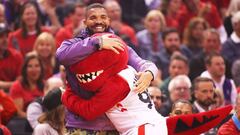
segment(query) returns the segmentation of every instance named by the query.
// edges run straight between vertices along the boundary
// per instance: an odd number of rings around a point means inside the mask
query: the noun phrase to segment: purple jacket
[[[60,64],[64,65],[66,69],[67,75],[67,80],[70,85],[72,89],[75,93],[83,98],[87,99],[94,95],[95,94],[81,89],[77,82],[77,80],[74,74],[69,71],[68,66],[77,62],[83,59],[90,54],[97,50],[98,43],[98,39],[93,37],[94,38],[88,37],[90,36],[86,30],[83,30],[79,36],[75,38],[63,41],[63,42],[59,48],[57,49],[56,56]],[[72,113],[71,112],[67,112],[66,119],[66,127],[75,128],[87,129],[94,130],[113,130],[115,129],[109,120],[105,115],[98,117],[96,120],[92,121],[87,121]],[[156,75],[158,70],[156,66],[152,62],[144,60],[139,57],[134,50],[129,47],[128,48],[129,58],[128,65],[132,66],[134,68],[138,71],[143,71],[150,70],[153,74],[155,78]]]

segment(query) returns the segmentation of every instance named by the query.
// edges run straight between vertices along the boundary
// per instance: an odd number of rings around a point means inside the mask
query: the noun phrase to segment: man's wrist
[[[151,74],[152,78],[151,82],[152,81],[154,80],[154,76],[152,72],[153,71],[147,70],[144,72],[149,72]]]

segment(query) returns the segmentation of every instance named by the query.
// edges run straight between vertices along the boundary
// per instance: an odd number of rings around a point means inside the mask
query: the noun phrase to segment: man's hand
[[[119,50],[122,51],[124,50],[124,45],[123,41],[117,38],[108,37],[112,34],[105,34],[105,35],[98,37],[100,41],[100,48],[102,49],[106,49],[111,50],[118,54],[119,54]]]
[[[147,72],[139,72],[136,74],[139,79],[138,80],[136,83],[134,90],[135,91],[138,93],[141,93],[147,89],[151,83],[151,82],[153,78],[153,76],[151,72],[149,71],[145,71]]]

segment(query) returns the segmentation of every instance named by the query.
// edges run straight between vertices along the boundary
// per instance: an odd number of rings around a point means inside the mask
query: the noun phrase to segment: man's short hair
[[[175,101],[172,106],[171,111],[171,113],[176,106],[176,104],[180,103],[187,104],[191,107],[193,113],[193,107],[190,101],[185,99],[180,99],[176,101]]]
[[[193,83],[193,87],[192,87],[194,91],[198,89],[198,84],[202,82],[211,82],[215,88],[215,86],[213,80],[209,78],[205,77],[198,77],[194,79]]]
[[[175,77],[170,81],[168,88],[169,92],[172,91],[176,86],[177,88],[177,83],[181,81],[185,81],[183,82],[187,83],[189,90],[191,87],[191,82],[188,76],[184,75],[179,75]]]
[[[211,65],[211,61],[213,58],[214,57],[222,57],[222,58],[224,57],[220,54],[216,52],[212,52],[208,54],[207,55],[204,60],[206,66],[207,65]]]
[[[90,9],[97,8],[102,8],[106,9],[103,4],[97,3],[92,3],[94,4],[89,4],[91,5],[87,6],[86,11],[87,13]]]
[[[187,57],[182,54],[174,53],[173,54],[170,59],[170,64],[173,60],[177,60],[182,61],[188,66],[189,66],[189,62]]]
[[[163,31],[162,35],[162,39],[165,40],[168,35],[172,33],[177,33],[179,35],[179,39],[180,37],[178,30],[175,28],[169,27],[171,28],[167,28]]]

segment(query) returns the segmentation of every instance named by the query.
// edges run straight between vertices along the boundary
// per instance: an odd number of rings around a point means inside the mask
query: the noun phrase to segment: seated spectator
[[[42,101],[43,97],[40,97],[36,99],[36,100],[29,104],[28,108],[27,109],[27,119],[33,129],[39,124],[38,120],[37,120],[41,114],[45,111],[42,105]],[[48,92],[52,90],[57,88],[62,87],[64,86],[63,82],[60,78],[54,77],[50,78],[46,81],[46,83],[44,89],[44,96],[46,96]]]
[[[181,31],[183,31],[190,20],[194,17],[200,17],[207,21],[211,27],[216,28],[220,35],[221,43],[222,43],[226,40],[227,36],[226,32],[223,25],[221,18],[216,8],[216,6],[211,3],[205,3],[200,0],[183,0],[185,7],[186,8],[181,8],[181,10],[179,12],[180,16],[178,19],[180,26],[179,24]]]
[[[153,10],[149,11],[145,18],[145,20],[144,25],[145,23],[145,29],[141,31],[138,32],[136,36],[137,36],[137,38],[139,46],[139,54],[142,58],[153,61],[153,57],[156,57],[163,48],[162,36],[162,32],[164,29],[166,25],[165,23],[165,19],[163,15],[160,11],[156,10]]]
[[[204,71],[206,70],[205,64],[204,61],[205,57],[209,54],[213,52],[220,53],[222,48],[222,45],[220,41],[220,36],[216,30],[217,29],[210,28],[203,31],[203,36],[201,40],[201,45],[203,49],[203,51],[193,57],[190,62],[190,71],[189,75],[191,80],[193,80],[197,77]],[[227,71],[229,72],[228,69]]]
[[[171,116],[184,115],[189,114],[193,114],[193,109],[192,105],[189,100],[180,99],[178,100],[177,101],[173,103],[172,108],[170,115],[171,118]]]
[[[239,89],[240,87],[240,59],[239,59],[234,62],[231,70],[234,82],[235,82],[237,88]]]
[[[203,31],[207,29],[208,28],[208,24],[203,18],[197,17],[196,18],[192,18],[187,25],[184,31],[183,40],[183,44],[191,51],[191,55],[192,57],[197,55],[197,54],[201,53],[202,49],[202,43],[201,41],[203,37]]]
[[[41,24],[40,20],[40,16],[36,6],[36,3],[32,2],[26,2],[21,8],[20,17],[21,23],[21,27],[15,31],[9,33],[8,42],[8,47],[14,48],[19,51],[20,51],[24,58],[25,54],[33,50],[33,46],[36,39],[39,34],[44,31],[49,31],[46,27],[42,27]]]
[[[83,26],[83,20],[85,12],[85,5],[81,4],[74,4],[76,3],[69,5],[69,20],[68,24],[61,28],[60,28],[56,34],[56,38],[55,36],[56,42],[56,48],[58,48],[64,40],[72,38],[79,33]]]
[[[213,99],[214,101],[212,105],[211,104],[211,109],[215,109],[221,107],[225,106],[224,105],[224,98],[223,94],[219,89],[215,89],[214,91],[214,95]]]
[[[171,80],[173,78],[179,75],[187,75],[189,71],[188,59],[184,56],[180,54],[174,53],[176,54],[173,54],[170,60],[170,64],[168,69],[169,73],[169,77],[164,80],[160,87],[160,88],[162,91],[164,95],[166,95],[167,99],[169,96],[169,83]]]
[[[215,86],[213,80],[209,78],[203,77],[198,77],[194,79],[193,83],[193,87],[194,97],[195,99],[193,103],[193,109],[194,113],[205,112],[211,110],[212,110],[212,105],[215,103],[214,98],[214,94]],[[208,131],[209,132],[204,133],[204,135],[215,135],[217,131],[217,129],[215,128],[213,128]]]
[[[178,32],[175,28],[168,28],[163,31],[162,36],[164,48],[162,49],[158,55],[159,58],[156,58],[160,60],[157,60],[153,59],[153,62],[161,69],[162,73],[162,78],[165,79],[169,76],[168,69],[169,69],[169,65],[171,56],[176,53],[180,53],[185,56],[189,59],[191,59],[191,52],[186,46],[182,45],[181,46],[181,41],[180,36]]]
[[[213,80],[209,78],[203,77],[198,77],[194,79],[193,84],[194,100],[193,105],[194,111],[195,113],[204,112],[211,110],[211,106],[214,102],[214,92],[215,86]]]
[[[135,31],[132,27],[122,22],[122,18],[121,20],[122,14],[122,10],[120,6],[117,1],[110,1],[108,0],[103,3],[111,20],[111,24],[110,25],[113,30],[114,30],[115,34],[116,34],[124,40],[124,41],[129,44],[127,45],[134,44],[130,47],[134,47],[138,45]]]
[[[160,8],[164,15],[166,20],[166,23],[167,27],[172,27],[177,29],[179,28],[179,24],[178,19],[180,17],[179,15],[179,11],[182,6],[182,0],[164,0],[161,4]]]
[[[17,110],[15,105],[11,97],[10,97],[0,89],[0,135],[12,135],[8,128],[5,126],[8,122],[15,114]]]
[[[31,53],[29,53],[26,57],[23,64],[22,70],[21,79],[15,81],[10,89],[10,95],[14,100],[14,102],[17,108],[17,112],[18,116],[22,118],[26,118],[26,110],[29,103],[36,99],[38,97],[43,96],[43,89],[44,85],[43,78],[44,74],[43,73],[43,66],[40,59],[35,54]]]
[[[156,109],[159,113],[159,111],[162,105],[163,101],[163,96],[161,90],[157,87],[151,86],[147,89],[151,99],[154,103]]]
[[[236,12],[240,11],[240,7],[239,4],[240,6],[240,1],[238,0],[230,0],[230,1],[226,14],[225,18],[223,18],[224,26],[226,30],[228,37],[230,37],[233,31],[232,20],[231,22],[232,17]]]
[[[233,80],[226,77],[225,74],[226,70],[226,66],[225,62],[223,58],[224,57],[219,54],[215,53],[210,53],[207,57],[206,55],[205,62],[206,68],[207,70],[202,73],[201,76],[203,77],[207,77],[212,79],[217,89],[221,90],[224,96],[224,103],[225,105],[230,104],[235,104],[235,100],[236,98],[237,92],[235,84]]]
[[[171,111],[173,103],[180,99],[190,100],[191,98],[190,90],[191,86],[191,82],[189,78],[185,75],[179,75],[175,77],[170,81],[168,88],[169,92],[169,96],[168,100],[164,103],[160,110],[160,114],[162,114],[164,116],[168,116]]]
[[[222,52],[221,52],[224,58],[230,62],[230,66],[231,65],[238,59],[240,59],[240,44],[239,46],[240,42],[240,11],[236,12],[233,16],[231,20],[232,20],[232,22],[233,30],[234,30],[230,37],[228,38],[226,42],[224,42],[222,48]]]
[[[8,91],[14,81],[20,76],[21,68],[21,67],[23,63],[23,58],[20,52],[19,52],[14,49],[10,48],[9,49],[7,45],[8,43],[7,39],[8,37],[8,29],[6,25],[2,23],[0,23],[0,89],[4,89],[4,90]],[[16,65],[18,66],[15,66]]]
[[[64,133],[64,121],[65,111],[64,107],[61,102],[61,99],[62,91],[58,88],[48,92],[48,93],[43,99],[43,103],[42,101],[43,106],[46,110],[38,119],[38,120],[40,124],[39,124],[35,127],[33,135],[44,135],[48,134],[55,135],[63,135]]]
[[[42,32],[37,38],[34,45],[34,49],[33,49],[37,54],[38,56],[41,60],[43,64],[44,72],[44,79],[48,79],[50,77],[54,74],[58,73],[59,71],[59,65],[56,60],[55,54],[56,52],[56,45],[55,40],[52,34],[46,32]]]
[[[240,116],[240,94],[237,95],[236,104],[234,109],[234,113],[231,119],[230,119],[220,127],[218,131],[218,135],[239,135],[240,133],[240,118],[239,120]]]

